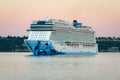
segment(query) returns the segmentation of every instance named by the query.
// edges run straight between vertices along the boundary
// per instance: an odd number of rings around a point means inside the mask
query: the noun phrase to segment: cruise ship
[[[98,50],[98,46],[96,42],[95,36],[95,32],[91,27],[87,26],[83,26],[82,23],[81,23],[76,20],[74,20],[71,22],[65,20],[53,19],[40,19],[42,20],[37,20],[32,22],[30,25],[30,29],[27,30],[29,33],[28,39],[25,39],[24,41],[29,50],[32,51],[35,56],[42,55],[59,55],[68,54],[66,55],[73,54],[97,54]]]

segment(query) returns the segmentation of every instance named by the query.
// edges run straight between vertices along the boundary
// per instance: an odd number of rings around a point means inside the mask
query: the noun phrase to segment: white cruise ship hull
[[[66,46],[59,44],[52,44],[52,45],[57,52],[60,52],[66,54],[94,54],[98,53],[97,49],[97,45],[93,47],[87,47],[75,45],[68,46],[64,45]]]
[[[33,52],[35,56],[40,55],[55,55],[68,54],[66,55],[73,54],[97,54],[98,52],[98,47],[96,43],[96,41],[94,35],[94,31],[89,27],[84,27],[79,23],[75,21],[74,20],[74,25],[70,24],[67,22],[61,21],[63,20],[59,20],[49,19],[51,20],[39,21],[33,22],[30,27],[30,30],[28,30],[30,33],[28,39],[25,39],[24,41],[29,50]]]
[[[61,55],[65,54],[69,55],[73,54],[72,55],[80,54],[84,55],[85,53],[85,55],[87,54],[90,55],[88,54],[93,55],[98,53],[97,46],[97,45],[94,47],[85,47],[81,46],[77,47],[70,46],[66,46],[58,44],[56,44],[50,40],[48,41],[41,41],[27,40],[28,39],[24,40],[25,43],[30,51],[34,53],[35,56],[40,55]],[[46,47],[46,42],[48,44]]]

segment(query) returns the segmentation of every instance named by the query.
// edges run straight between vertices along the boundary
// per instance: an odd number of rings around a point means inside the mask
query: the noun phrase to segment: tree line
[[[28,51],[28,50],[24,43],[24,39],[28,39],[27,38],[26,36],[21,37],[17,36],[13,36],[1,37],[0,35],[0,52],[21,52]]]
[[[0,35],[0,52],[24,52],[29,51],[24,43],[24,39],[27,39],[29,37],[25,36],[21,37],[17,36],[13,36],[1,37]],[[98,51],[101,52],[120,52],[120,37],[96,37],[96,41],[98,45]]]
[[[120,52],[120,37],[98,37],[97,36],[96,41],[98,45],[98,51],[101,52]]]

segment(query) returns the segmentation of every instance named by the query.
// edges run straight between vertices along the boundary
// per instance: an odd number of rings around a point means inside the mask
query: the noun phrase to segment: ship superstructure
[[[82,26],[82,23],[77,22],[77,20],[73,20],[73,22],[71,23],[67,21],[63,20],[49,19],[43,19],[45,20],[41,20],[33,21],[31,25],[29,30],[26,30],[30,32],[28,39],[25,40],[25,43],[29,49],[30,50],[35,54],[33,55],[49,55],[66,54],[96,54],[98,51],[98,47],[96,43],[94,32],[91,27],[86,26]]]

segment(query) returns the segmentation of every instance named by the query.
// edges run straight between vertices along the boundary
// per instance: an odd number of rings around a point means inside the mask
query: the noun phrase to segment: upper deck
[[[30,29],[26,30],[29,31],[51,31],[59,30],[62,29],[60,30],[65,29],[69,30],[67,29],[72,30],[83,31],[94,32],[91,27],[86,26],[82,26],[82,23],[78,22],[76,21],[78,20],[73,20],[73,22],[71,22],[71,23],[65,20],[50,19],[43,19],[45,20],[41,20],[33,21],[30,25]]]
[[[51,21],[43,20],[39,20],[37,21],[33,21],[30,25],[30,29],[26,31],[54,31],[53,27],[53,23]]]

